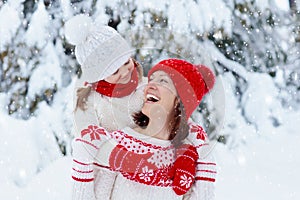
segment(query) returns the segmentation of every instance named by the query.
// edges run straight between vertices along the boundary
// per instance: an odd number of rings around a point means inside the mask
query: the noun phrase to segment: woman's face
[[[163,116],[168,117],[170,113],[174,110],[175,100],[177,97],[177,92],[172,80],[169,76],[168,74],[163,71],[155,71],[150,77],[147,85],[144,90],[144,98],[145,102],[143,108],[142,107],[142,112],[151,119],[151,112],[157,112],[158,108],[160,111],[160,115],[165,115]]]
[[[127,84],[131,79],[132,73],[134,69],[134,63],[132,59],[130,57],[129,60],[125,63],[113,74],[105,79],[104,80],[110,83],[115,84]]]

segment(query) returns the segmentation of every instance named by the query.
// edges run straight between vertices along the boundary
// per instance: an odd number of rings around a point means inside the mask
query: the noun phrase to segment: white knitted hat
[[[76,45],[75,50],[75,55],[78,62],[81,66],[82,71],[82,75],[81,79],[90,83],[96,82],[105,78],[111,75],[129,59],[132,53],[132,50],[129,45],[121,35],[114,29],[108,26],[102,25],[98,23],[93,22],[91,18],[85,15],[80,14],[74,17],[67,21],[65,25],[65,34],[66,38],[71,44]]]

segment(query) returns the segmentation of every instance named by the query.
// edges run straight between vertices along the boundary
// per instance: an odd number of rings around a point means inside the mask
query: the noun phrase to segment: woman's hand
[[[191,145],[186,144],[182,144],[177,150],[176,148],[176,159],[174,163],[173,168],[171,172],[171,176],[173,179],[173,188],[174,192],[178,195],[183,195],[187,193],[192,186],[195,180],[196,168],[196,162],[199,156],[195,147]]]

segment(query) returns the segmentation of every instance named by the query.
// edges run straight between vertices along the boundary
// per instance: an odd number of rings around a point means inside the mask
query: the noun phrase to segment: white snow
[[[231,33],[231,13],[230,9],[226,7],[225,3],[221,0],[212,0],[210,1],[201,1],[201,3],[197,4],[193,1],[177,1],[170,4],[168,10],[168,15],[167,13],[168,19],[169,27],[176,31],[180,32],[184,32],[190,29],[194,31],[204,32],[214,28],[214,27],[223,27],[225,31],[229,34]]]
[[[70,0],[61,0],[61,6],[62,10],[63,18],[66,20],[70,19],[73,15],[72,12]]]
[[[297,113],[282,113],[285,117],[285,125],[276,129],[269,130],[269,134],[262,137],[257,137],[254,139],[248,140],[246,144],[230,151],[224,146],[219,143],[215,149],[219,166],[219,173],[217,183],[217,200],[236,199],[273,199],[280,200],[284,199],[291,200],[295,200],[300,198],[300,193],[298,188],[300,175],[298,168],[300,161],[300,150],[299,152],[300,138],[299,131],[295,133],[296,129],[290,130],[291,125],[295,127],[295,124],[299,129],[300,115]],[[298,118],[298,122],[294,121]]]
[[[33,72],[30,79],[29,83],[30,86],[28,92],[28,96],[32,98],[34,98],[35,94],[37,94],[41,92],[44,88],[54,88],[54,84],[56,83],[58,88],[59,87],[60,87],[62,83],[61,77],[62,71],[61,66],[60,68],[59,58],[57,54],[54,46],[50,43],[49,42],[43,50],[43,54],[44,59],[43,63],[40,63],[39,67],[35,70]]]
[[[1,131],[0,135],[1,139],[0,158],[1,163],[0,168],[0,176],[4,178],[5,182],[2,180],[0,184],[10,181],[18,186],[22,186],[26,184],[37,172],[38,171],[39,151],[35,142],[35,124],[35,120],[33,119],[29,122],[14,119],[7,116],[0,112],[0,123]],[[31,131],[24,131],[26,130],[33,130]]]
[[[37,9],[32,16],[32,18],[30,22],[28,30],[26,33],[25,37],[26,43],[30,46],[35,46],[35,45],[39,48],[43,48],[46,43],[49,36],[49,32],[48,32],[47,28],[49,25],[49,19],[50,17],[45,9],[45,7],[43,1],[40,1]]]
[[[65,130],[65,127],[73,127],[69,123],[73,122],[68,120],[72,118],[73,100],[73,90],[74,84],[70,84],[69,86],[58,93],[51,107],[45,103],[41,103],[36,113],[37,117],[32,117],[27,121],[16,119],[6,114],[5,108],[1,106],[6,104],[6,94],[0,92],[0,101],[1,105],[0,114],[0,137],[2,138],[0,141],[0,178],[1,176],[0,186],[1,190],[0,195],[0,199],[22,199],[26,200],[35,199],[70,199],[71,186],[70,183],[70,170],[71,158],[67,156],[63,157],[60,151],[55,135],[59,138],[64,138],[67,143],[70,139],[67,132],[72,130]],[[66,150],[68,155],[70,155],[70,145],[66,143]]]
[[[289,1],[278,0],[274,0],[278,8],[284,10],[285,11],[289,11],[290,7],[289,9]]]
[[[0,22],[0,51],[2,51],[4,50],[6,45],[10,43],[13,38],[21,22],[18,11],[14,8],[8,4],[5,4],[1,7],[0,12]]]
[[[175,4],[177,3],[181,4],[182,1],[170,0],[153,0],[151,1],[136,1],[137,8],[140,10],[145,10],[147,9],[159,11],[163,11],[165,10],[167,5]]]
[[[244,109],[245,115],[251,124],[256,125],[260,133],[268,135],[268,132],[272,130],[273,124],[272,120],[278,120],[278,123],[281,123],[283,117],[280,111],[281,106],[278,100],[278,96],[279,92],[270,76],[265,74],[261,74],[251,73],[248,78],[249,78],[249,85],[243,96],[242,102],[242,106]]]
[[[188,19],[188,13],[183,8],[184,6],[183,1],[178,1],[177,3],[171,4],[168,10],[168,14],[166,14],[170,17],[168,18],[169,26],[170,29],[175,30],[179,32],[183,32],[188,31],[189,20]]]
[[[37,174],[29,184],[24,188],[22,192],[24,195],[24,199],[32,200],[35,199],[52,200],[57,199],[71,199],[71,163],[72,157],[63,157],[58,159],[46,167],[41,173]]]

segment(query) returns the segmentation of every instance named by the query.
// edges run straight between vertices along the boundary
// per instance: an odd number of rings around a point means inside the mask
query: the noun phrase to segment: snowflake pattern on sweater
[[[169,172],[171,168],[174,161],[174,149],[172,145],[169,141],[162,141],[157,139],[146,137],[132,130],[132,129],[127,128],[123,131],[115,131],[110,134],[112,138],[117,141],[118,145],[112,150],[109,161],[109,164],[112,170],[120,172],[124,177],[130,180],[138,182],[143,184],[155,186],[168,187],[172,185],[172,181],[169,176]],[[164,145],[159,145],[159,141],[164,143]]]
[[[176,183],[180,188],[179,192],[185,188],[193,187],[186,195],[174,197],[170,190],[163,190],[168,188],[172,189],[174,183],[170,172],[176,156],[173,148],[169,141],[159,141],[154,138],[147,138],[129,128],[123,130],[110,133],[101,128],[101,136],[104,130],[106,135],[115,141],[110,148],[110,156],[106,163],[95,163],[100,169],[113,171],[117,172],[116,177],[122,176],[124,179],[116,178],[115,184],[111,184],[111,191],[106,194],[105,199],[109,198],[109,193],[115,197],[123,198],[124,195],[118,194],[121,190],[125,192],[127,196],[131,196],[130,192],[135,188],[144,185],[143,194],[147,199],[156,194],[160,197],[164,194],[165,199],[203,199],[210,200],[214,198],[214,185],[216,173],[216,165],[212,159],[208,156],[201,156],[201,148],[208,146],[207,141],[207,136],[202,127],[194,124],[190,124],[190,133],[187,139],[188,143],[192,144],[200,155],[196,162],[196,172],[194,176],[187,173],[180,174]],[[94,173],[90,165],[81,165],[79,170],[73,173],[73,179],[76,192],[74,192],[75,196],[86,199],[104,199],[103,196],[91,195],[90,192],[94,191],[96,193],[102,189],[97,186],[102,185],[100,181],[105,179],[99,177],[98,182],[85,182],[76,177],[85,178],[89,178]],[[125,179],[130,182],[124,185]],[[98,169],[94,175],[98,177]],[[89,174],[82,172],[93,172]],[[148,184],[152,187],[147,187]],[[135,160],[135,162],[130,161]]]

